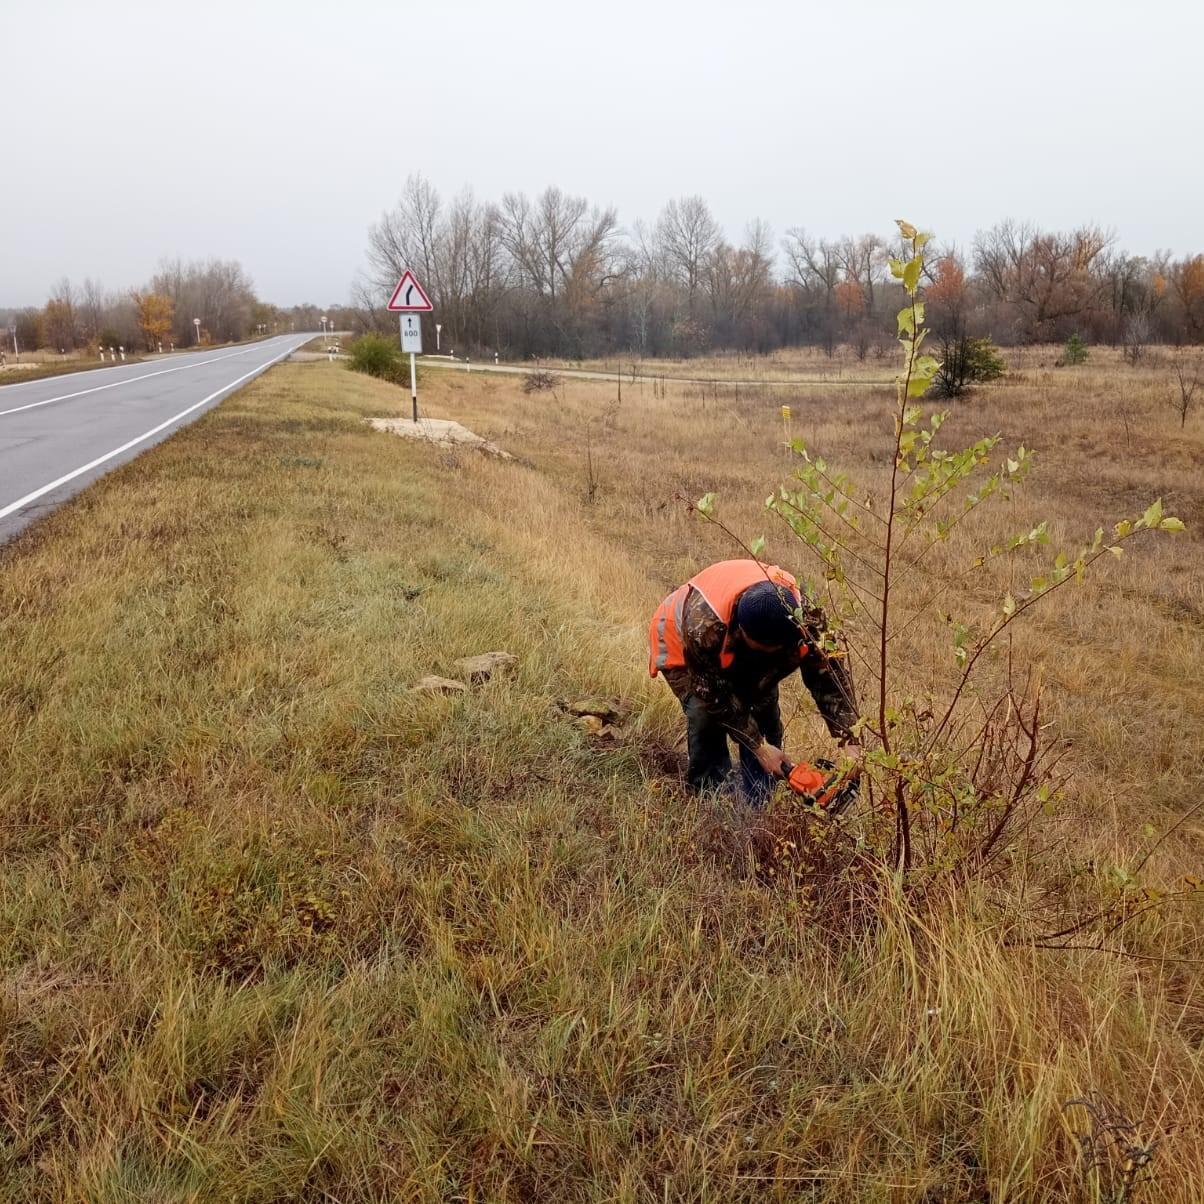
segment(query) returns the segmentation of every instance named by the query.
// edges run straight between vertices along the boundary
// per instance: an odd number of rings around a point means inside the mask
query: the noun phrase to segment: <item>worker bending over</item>
[[[727,743],[729,735],[739,744],[740,774],[732,784],[736,794],[754,806],[763,806],[788,764],[781,747],[783,732],[778,693],[779,681],[798,669],[830,732],[850,757],[859,762],[862,751],[852,732],[857,716],[851,676],[846,663],[822,650],[825,616],[818,606],[803,607],[802,622],[794,614],[803,605],[797,580],[781,568],[746,559],[719,562],[708,567],[670,594],[654,613],[649,631],[651,676],[662,673],[685,711],[689,753],[688,783],[695,792],[728,784],[732,766]]]

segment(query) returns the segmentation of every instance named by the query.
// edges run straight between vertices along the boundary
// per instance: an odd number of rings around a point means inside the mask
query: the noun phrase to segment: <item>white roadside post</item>
[[[416,379],[416,355],[421,353],[421,320],[417,315],[434,310],[431,302],[411,271],[406,269],[387,306],[388,311],[400,313],[400,338],[402,351],[409,354],[412,412],[412,420],[416,423],[418,419]],[[437,325],[437,336],[441,326]]]
[[[194,318],[193,321],[196,333],[196,345],[200,346],[200,334],[201,320],[198,318]]]
[[[440,354],[440,341],[442,325],[441,323],[435,323],[436,337],[436,353]]]

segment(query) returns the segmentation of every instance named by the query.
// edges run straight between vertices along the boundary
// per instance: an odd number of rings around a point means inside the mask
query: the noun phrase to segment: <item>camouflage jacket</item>
[[[663,669],[667,682],[680,700],[692,695],[701,701],[709,713],[727,726],[735,740],[752,748],[763,741],[750,709],[775,690],[779,682],[798,669],[833,738],[847,740],[858,717],[852,679],[847,662],[823,651],[821,638],[827,624],[822,609],[812,606],[805,627],[805,649],[762,655],[744,647],[736,648],[734,663],[727,670],[720,666],[720,655],[728,629],[699,592],[691,589],[684,604],[682,630],[686,667]]]

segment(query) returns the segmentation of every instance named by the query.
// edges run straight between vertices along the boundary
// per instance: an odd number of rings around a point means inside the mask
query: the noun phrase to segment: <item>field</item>
[[[520,377],[426,371],[419,389],[427,414],[456,419],[515,454],[510,463],[376,434],[364,419],[406,411],[408,392],[322,361],[278,366],[187,430],[101,482],[0,552],[1,1049],[0,1178],[14,1201],[472,1201],[1197,1201],[1204,1181],[1204,948],[1198,895],[1156,906],[1096,949],[1046,950],[1004,940],[970,891],[923,910],[889,889],[868,921],[843,928],[810,911],[794,889],[708,850],[717,828],[734,843],[752,821],[700,810],[679,787],[680,712],[645,668],[644,625],[661,596],[704,563],[740,552],[673,498],[717,491],[723,521],[805,575],[804,551],[763,513],[763,498],[788,471],[779,405],[792,406],[792,432],[869,483],[889,471],[889,387],[722,385],[808,369],[804,363],[707,365],[705,384],[562,380],[552,392],[523,393]],[[992,431],[1037,450],[1040,469],[1026,489],[940,548],[931,572],[948,573],[980,543],[1049,518],[1056,544],[1071,546],[1161,496],[1189,531],[1154,537],[1050,600],[1015,636],[1014,658],[1042,664],[1056,736],[1070,740],[1067,795],[1048,819],[1054,874],[1095,882],[1162,836],[1144,874],[1168,896],[1204,863],[1204,752],[1203,425],[1171,413],[1167,360],[1133,368],[1094,348],[1087,366],[1055,369],[1053,351],[1024,353],[1009,378],[958,404],[942,433],[952,445]],[[1089,1114],[1065,1104],[1097,1092],[1136,1126],[1133,1143],[1158,1142],[1149,1179],[1122,1196],[1124,1152],[1091,1174],[1079,1145]],[[517,674],[455,698],[413,693],[409,686],[462,656],[500,648],[518,656]],[[936,623],[908,640],[906,674],[939,693],[951,675],[949,638]],[[558,704],[596,694],[618,696],[627,716],[617,741],[592,740]],[[822,726],[794,684],[785,699],[790,750],[823,751]],[[893,363],[827,366],[859,381],[890,378]],[[949,607],[986,605],[968,588]]]

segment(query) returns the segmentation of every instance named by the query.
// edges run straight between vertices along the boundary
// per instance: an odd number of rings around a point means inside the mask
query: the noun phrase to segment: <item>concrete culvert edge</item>
[[[372,418],[370,422],[374,429],[410,438],[426,440],[443,446],[453,446],[458,445],[470,447],[505,460],[513,459],[511,454],[452,420],[428,418],[422,418],[417,423],[409,419],[398,418],[394,419]]]

